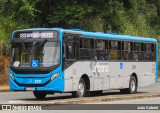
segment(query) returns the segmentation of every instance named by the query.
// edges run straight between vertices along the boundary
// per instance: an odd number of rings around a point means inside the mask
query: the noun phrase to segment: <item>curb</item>
[[[11,91],[8,85],[4,86],[0,86],[0,92],[11,92]]]
[[[77,98],[73,98],[58,100],[50,100],[44,101],[46,100],[34,101],[26,101],[20,102],[20,101],[13,104],[21,104],[25,105],[32,104],[44,106],[53,105],[71,104],[86,104],[90,103],[91,105],[91,103],[104,102],[114,101],[123,100],[129,100],[140,99],[151,98],[156,97],[160,97],[160,93],[140,93],[136,94],[131,94],[115,95],[109,95],[101,96],[91,97]]]
[[[7,89],[2,89],[1,91],[0,89],[0,93],[3,92],[13,92],[11,90]]]

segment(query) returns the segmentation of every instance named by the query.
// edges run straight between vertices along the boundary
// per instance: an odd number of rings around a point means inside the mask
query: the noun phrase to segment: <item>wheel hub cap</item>
[[[84,87],[83,83],[79,83],[78,87],[78,91],[81,96],[83,96],[84,92]]]
[[[136,85],[134,81],[131,81],[131,90],[134,91],[135,91],[135,86],[136,88],[135,84]]]

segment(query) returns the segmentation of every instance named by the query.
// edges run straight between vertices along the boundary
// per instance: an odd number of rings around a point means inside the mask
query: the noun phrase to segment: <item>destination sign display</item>
[[[21,32],[16,32],[15,34],[15,38],[24,38],[22,39],[29,38],[57,38],[57,32],[55,31],[19,31]]]

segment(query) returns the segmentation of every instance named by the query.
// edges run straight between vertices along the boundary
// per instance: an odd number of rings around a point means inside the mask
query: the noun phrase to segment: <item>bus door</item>
[[[79,37],[77,35],[73,34],[65,34],[64,32],[63,43],[63,68],[64,72],[67,72],[67,74],[65,73],[64,75],[66,87],[66,91],[74,91],[72,90],[76,88],[73,87],[76,87],[76,83],[79,83],[74,80],[76,77],[77,79],[76,74],[77,70],[76,67],[70,68],[68,68],[77,61],[78,58],[79,60]]]

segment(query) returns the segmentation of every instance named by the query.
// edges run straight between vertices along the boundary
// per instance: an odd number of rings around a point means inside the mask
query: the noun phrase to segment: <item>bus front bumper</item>
[[[20,86],[10,77],[9,76],[10,86],[10,90],[17,91],[47,91],[60,92],[64,92],[64,79],[59,77],[60,78],[57,78],[54,80],[45,85],[46,86],[40,87],[30,87],[29,85],[29,87],[26,85],[27,86],[23,85],[25,86]]]

